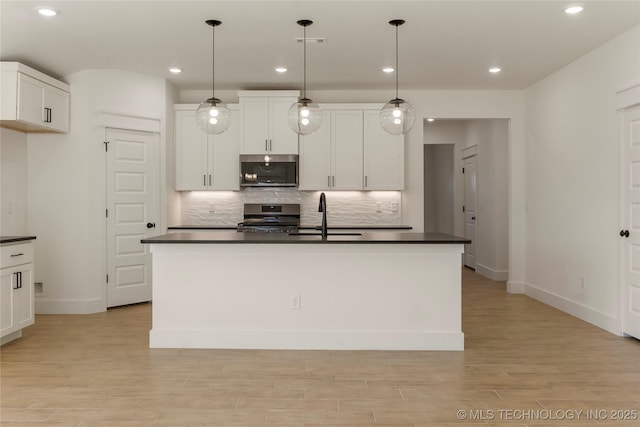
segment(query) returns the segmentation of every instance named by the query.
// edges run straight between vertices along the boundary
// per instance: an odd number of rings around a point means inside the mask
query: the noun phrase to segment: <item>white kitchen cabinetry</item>
[[[321,105],[323,112],[323,123],[317,131],[310,135],[301,136],[300,142],[300,190],[402,190],[404,186],[404,137],[387,134],[379,124],[379,108],[376,104],[375,109],[365,104]]]
[[[2,91],[0,117],[2,126],[28,132],[69,132],[69,109],[70,101],[69,86],[42,73],[16,62],[0,62],[2,75],[1,80]]]
[[[0,345],[20,337],[22,328],[34,324],[34,276],[33,243],[24,243],[5,245],[0,248],[2,261],[0,271]]]
[[[404,186],[404,137],[400,135],[392,135],[388,133],[380,126],[379,115],[379,110],[365,110],[364,115],[364,190],[402,190]]]
[[[238,91],[241,115],[240,144],[240,154],[298,154],[298,135],[288,126],[288,112],[291,105],[297,102],[299,93],[295,91]]]
[[[363,185],[363,160],[362,156],[363,142],[363,114],[361,110],[323,110],[323,123],[317,131],[309,135],[302,136],[300,146],[300,177],[299,190],[361,190]]]
[[[211,135],[204,132],[197,125],[195,115],[198,106],[190,104],[178,104],[174,106],[175,128],[175,140],[176,190],[180,191],[215,190],[239,190],[238,132],[239,124],[239,112],[237,106],[230,105],[232,123],[224,133],[217,135]]]

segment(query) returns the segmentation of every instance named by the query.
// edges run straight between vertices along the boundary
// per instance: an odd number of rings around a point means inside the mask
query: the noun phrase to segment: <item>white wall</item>
[[[508,264],[508,153],[509,146],[508,135],[508,120],[469,120],[466,124],[465,147],[476,145],[478,149],[477,166],[477,214],[476,271],[494,280],[503,280],[507,278]],[[462,223],[464,218],[460,215]]]
[[[30,233],[27,222],[27,183],[28,179],[27,170],[27,139],[25,133],[3,128],[0,128],[0,234],[5,236],[12,235],[24,235]]]
[[[620,283],[618,252],[620,166],[615,99],[615,92],[640,82],[640,27],[636,27],[593,51],[528,88],[525,93],[526,110],[527,186],[527,260],[525,293],[615,333],[620,333],[618,288]],[[585,290],[580,287],[581,277],[585,279]]]
[[[37,235],[36,248],[36,281],[42,281],[45,295],[36,299],[36,311],[40,313],[87,313],[105,310],[106,304],[105,295],[104,188],[104,151],[97,124],[97,112],[101,110],[159,119],[165,126],[167,94],[165,80],[120,70],[87,70],[69,76],[65,79],[71,86],[71,131],[67,134],[28,134],[29,184],[28,188],[29,220],[30,231]],[[164,135],[161,135],[161,148],[165,149]],[[165,179],[164,167],[160,176]]]

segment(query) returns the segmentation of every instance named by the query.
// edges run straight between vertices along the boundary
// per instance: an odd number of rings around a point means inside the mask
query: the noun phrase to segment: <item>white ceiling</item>
[[[220,19],[223,25],[216,27],[216,89],[300,89],[302,85],[302,45],[293,40],[303,34],[296,21],[303,18],[315,21],[307,30],[307,37],[327,37],[327,44],[307,45],[308,89],[393,89],[395,77],[381,72],[381,67],[394,64],[395,29],[386,22],[399,17],[408,21],[399,28],[400,89],[522,89],[640,23],[640,1],[580,1],[585,7],[584,13],[574,16],[566,15],[562,9],[572,1],[244,1],[12,1],[0,0],[0,60],[19,61],[57,77],[92,68],[120,68],[166,78],[181,89],[207,89],[211,87],[211,27],[203,22],[208,19]],[[35,12],[43,4],[60,11],[58,16],[46,19]],[[500,75],[491,75],[486,70],[495,64],[504,68]],[[184,71],[179,75],[170,75],[168,66],[180,66]],[[282,75],[273,72],[277,65],[287,66],[290,71]]]

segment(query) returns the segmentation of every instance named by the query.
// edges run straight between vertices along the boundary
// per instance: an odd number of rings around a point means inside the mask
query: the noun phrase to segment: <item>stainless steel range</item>
[[[244,220],[238,224],[237,232],[254,232],[258,233],[277,232],[290,232],[298,230],[300,223],[300,204],[244,204]]]

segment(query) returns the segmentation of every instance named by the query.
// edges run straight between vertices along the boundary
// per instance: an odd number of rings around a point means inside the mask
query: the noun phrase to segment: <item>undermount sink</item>
[[[328,232],[328,236],[361,236],[362,234],[363,233],[353,232]],[[289,232],[288,235],[293,236],[320,236],[323,234],[320,232]]]

